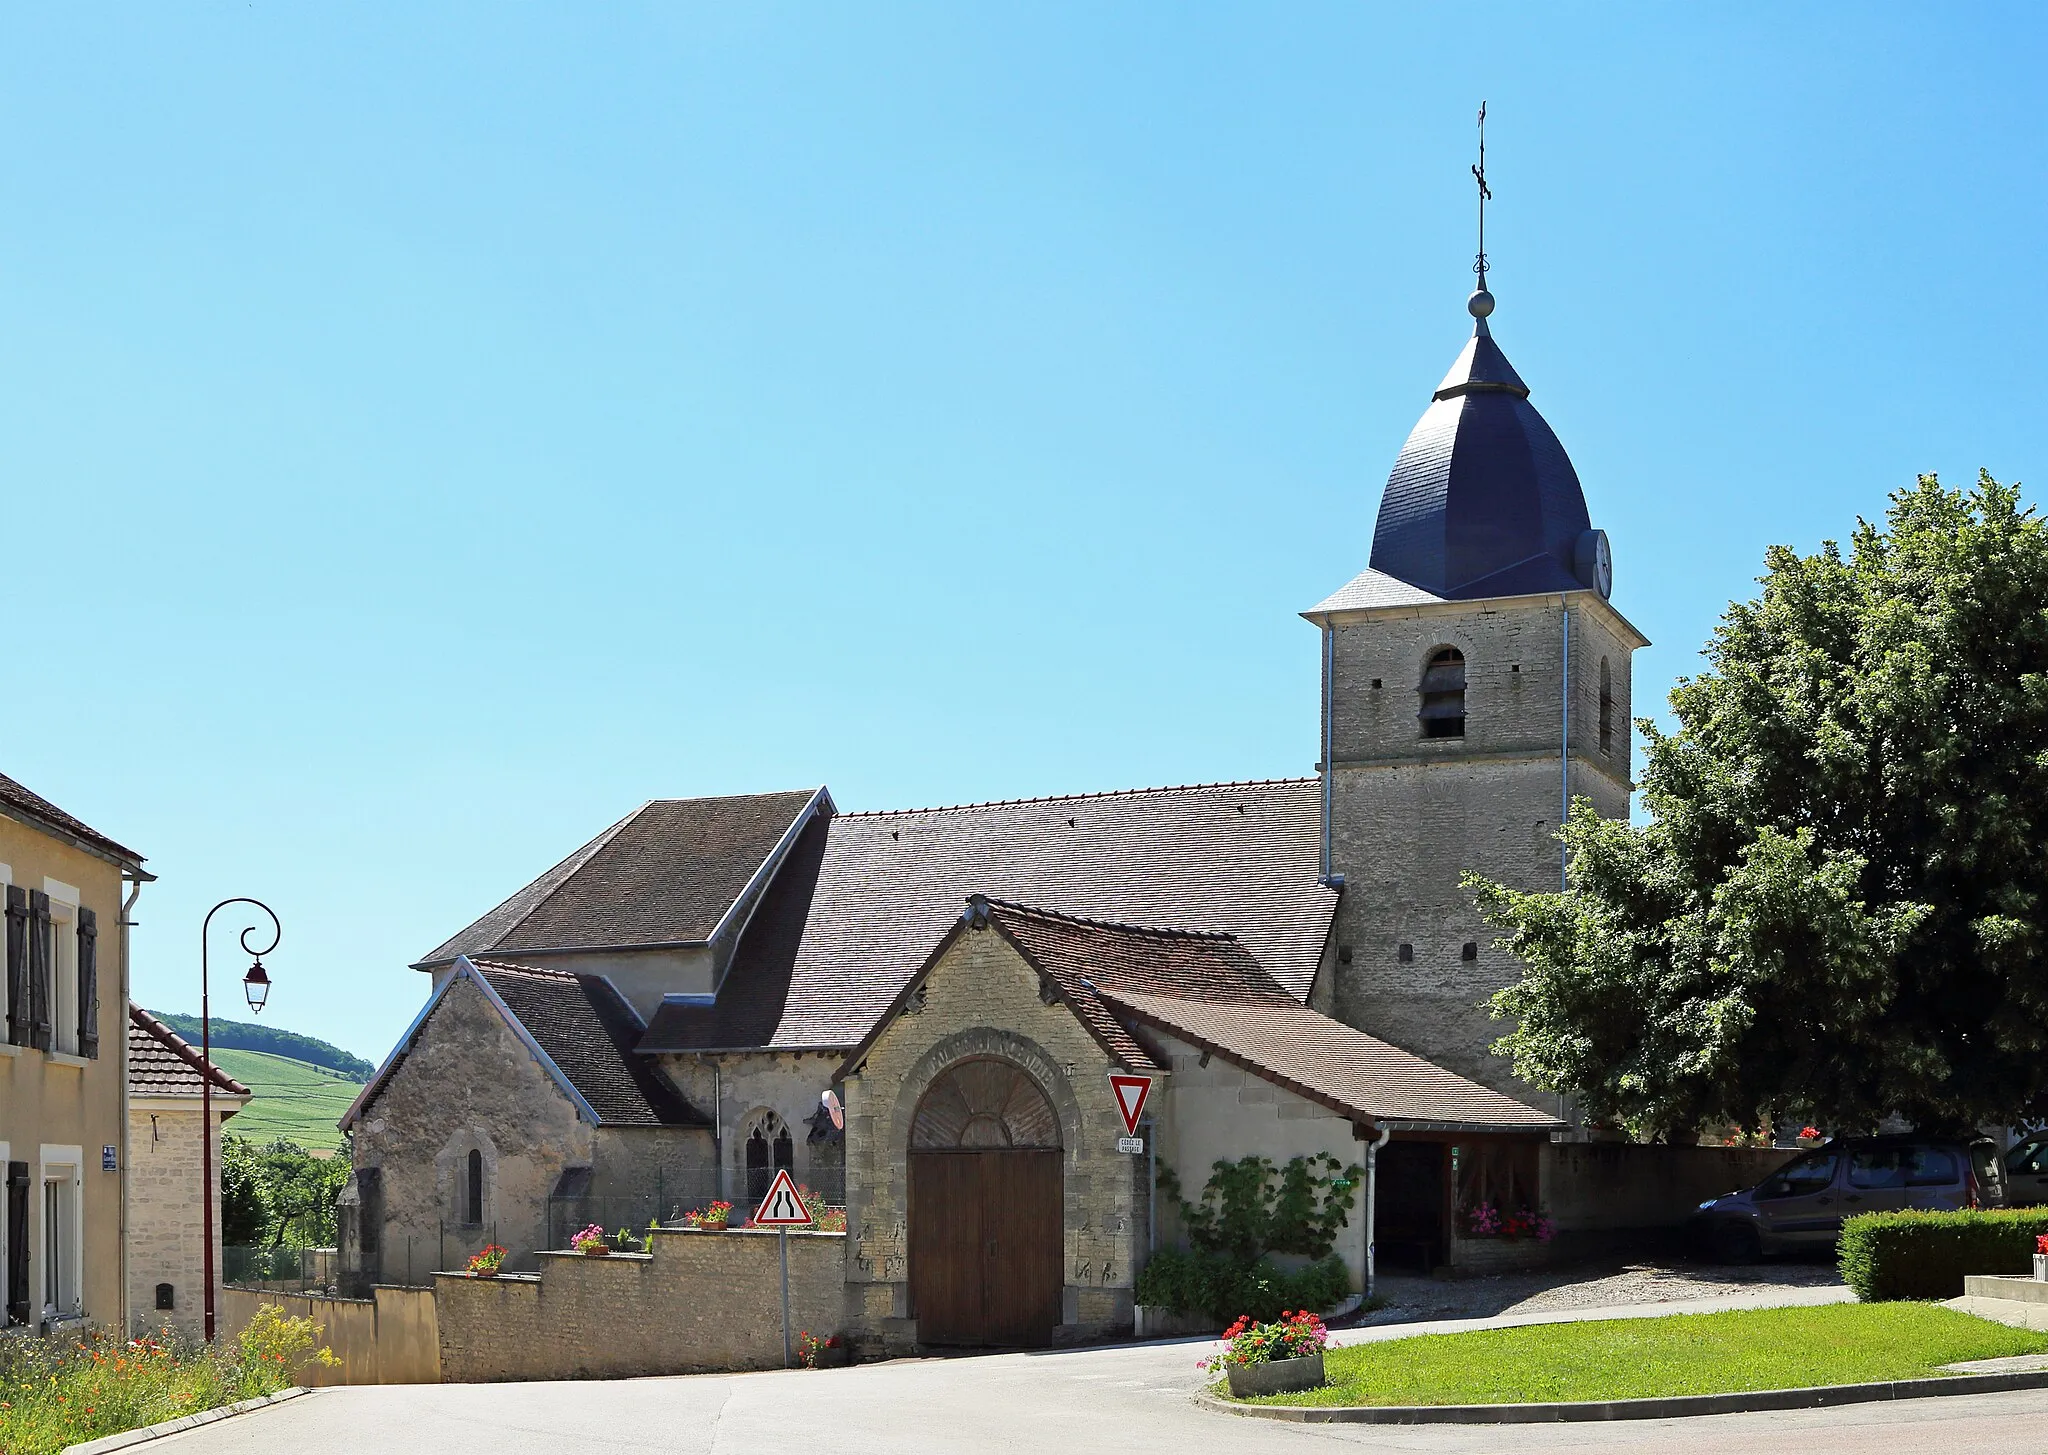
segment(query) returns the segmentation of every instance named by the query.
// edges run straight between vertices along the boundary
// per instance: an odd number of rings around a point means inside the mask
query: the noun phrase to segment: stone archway
[[[1046,1091],[1024,1068],[1006,1059],[979,1057],[953,1063],[932,1081],[917,1104],[909,1136],[909,1272],[911,1301],[922,1343],[956,1345],[1029,1345],[1045,1343],[1060,1321],[1063,1280],[1064,1187],[1059,1118]]]

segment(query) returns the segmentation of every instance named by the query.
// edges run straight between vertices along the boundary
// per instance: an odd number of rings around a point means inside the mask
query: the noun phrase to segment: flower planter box
[[[587,1248],[578,1250],[586,1257],[604,1257],[609,1256],[612,1250],[608,1247],[601,1246],[597,1247]]]
[[[850,1349],[845,1345],[825,1347],[817,1350],[815,1367],[820,1369],[846,1367],[850,1361]]]
[[[2033,1277],[2034,1281],[2048,1282],[2048,1254],[2036,1253],[2033,1257]]]
[[[1326,1383],[1323,1354],[1319,1351],[1311,1355],[1248,1365],[1226,1364],[1225,1371],[1231,1396],[1239,1398],[1303,1391],[1320,1387]]]

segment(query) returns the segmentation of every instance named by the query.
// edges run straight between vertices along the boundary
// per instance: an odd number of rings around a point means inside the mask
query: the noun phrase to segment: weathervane
[[[1477,288],[1468,301],[1468,309],[1475,317],[1483,320],[1493,309],[1493,298],[1487,288],[1488,261],[1484,242],[1485,206],[1492,196],[1486,179],[1484,131],[1487,106],[1483,100],[1477,115],[1478,141],[1478,163],[1471,168],[1478,189],[1478,249],[1474,266],[1478,281]]]

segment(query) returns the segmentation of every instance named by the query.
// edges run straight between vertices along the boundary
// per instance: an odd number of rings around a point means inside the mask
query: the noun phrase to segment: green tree
[[[349,1174],[349,1161],[345,1153],[316,1159],[306,1149],[287,1139],[276,1139],[251,1153],[271,1219],[270,1230],[272,1245],[323,1246],[332,1244],[335,1234],[335,1202]]]
[[[220,1215],[221,1239],[224,1246],[238,1247],[258,1245],[267,1238],[272,1219],[260,1172],[251,1146],[245,1138],[230,1135],[222,1137],[220,1168]]]
[[[2048,531],[2011,488],[1982,475],[1972,491],[1944,489],[1931,475],[1893,496],[1883,525],[1859,521],[1846,554],[1831,541],[1811,557],[1773,547],[1757,598],[1731,606],[1704,652],[1709,669],[1673,689],[1674,734],[1644,721],[1643,824],[1608,822],[1578,803],[1563,832],[1572,863],[1567,893],[1522,893],[1471,875],[1466,884],[1526,973],[1493,999],[1495,1014],[1518,1022],[1497,1047],[1531,1083],[1575,1096],[1589,1113],[1654,1137],[1724,1120],[1747,1126],[1785,1115],[1856,1129],[1895,1111],[1922,1125],[2002,1122],[2042,1107],[2048,1081]]]

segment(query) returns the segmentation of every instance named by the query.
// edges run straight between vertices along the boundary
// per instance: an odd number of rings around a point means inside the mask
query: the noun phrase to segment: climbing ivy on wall
[[[1159,1191],[1176,1206],[1195,1249],[1250,1263],[1271,1251],[1320,1258],[1332,1252],[1336,1235],[1355,1203],[1362,1166],[1343,1166],[1334,1155],[1322,1153],[1295,1157],[1281,1167],[1261,1155],[1215,1163],[1198,1202],[1186,1200],[1175,1171],[1163,1164],[1158,1171]]]

